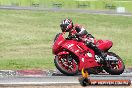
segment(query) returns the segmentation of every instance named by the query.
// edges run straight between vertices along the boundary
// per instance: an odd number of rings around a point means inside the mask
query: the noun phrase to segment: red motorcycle
[[[107,55],[105,61],[105,63],[100,63],[100,57],[97,55],[96,55],[94,51],[86,46],[82,41],[78,41],[75,37],[75,39],[64,38],[64,36],[65,32],[57,34],[54,40],[54,45],[53,43],[52,51],[55,56],[54,61],[56,68],[62,73],[70,76],[75,75],[83,69],[87,69],[89,73],[97,74],[104,71],[104,70],[108,73],[112,75],[118,75],[122,74],[125,68],[124,64],[122,60],[119,56],[112,52],[109,52],[109,50],[112,46],[113,45],[112,41],[106,40],[97,40],[96,44],[98,47],[100,49],[106,53]]]

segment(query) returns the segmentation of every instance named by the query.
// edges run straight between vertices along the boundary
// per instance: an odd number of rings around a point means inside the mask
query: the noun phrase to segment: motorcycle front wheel
[[[115,63],[114,61],[108,61],[106,62],[106,66],[104,66],[105,71],[110,74],[113,75],[119,75],[123,73],[125,68],[124,62],[122,60],[119,56],[112,52],[108,52],[107,54],[111,56],[113,56],[117,58],[119,60]]]
[[[70,58],[69,60],[69,55],[62,55],[60,56],[55,56],[54,62],[57,69],[62,73],[68,76],[72,76],[77,74],[78,72],[78,65],[76,60],[71,57]]]

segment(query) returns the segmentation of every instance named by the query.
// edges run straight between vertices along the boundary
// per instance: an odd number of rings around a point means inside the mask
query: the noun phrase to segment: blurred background
[[[78,8],[78,9],[82,8],[80,9],[84,8],[82,9],[97,10],[114,10],[118,8],[119,7],[124,7],[127,12],[132,12],[132,0],[0,0],[0,5],[3,6],[27,6],[47,8],[65,8],[70,9],[68,8],[73,9]]]

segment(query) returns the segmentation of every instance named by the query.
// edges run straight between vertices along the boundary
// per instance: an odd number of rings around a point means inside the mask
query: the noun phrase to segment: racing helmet
[[[63,20],[60,25],[62,32],[68,32],[73,29],[73,23],[71,19],[67,19],[67,18]]]

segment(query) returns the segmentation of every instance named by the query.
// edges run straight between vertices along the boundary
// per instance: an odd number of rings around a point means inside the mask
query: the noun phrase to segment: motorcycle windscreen
[[[53,54],[54,53],[58,51],[61,46],[61,45],[65,40],[62,34],[60,34],[55,38],[54,43],[52,49]]]

